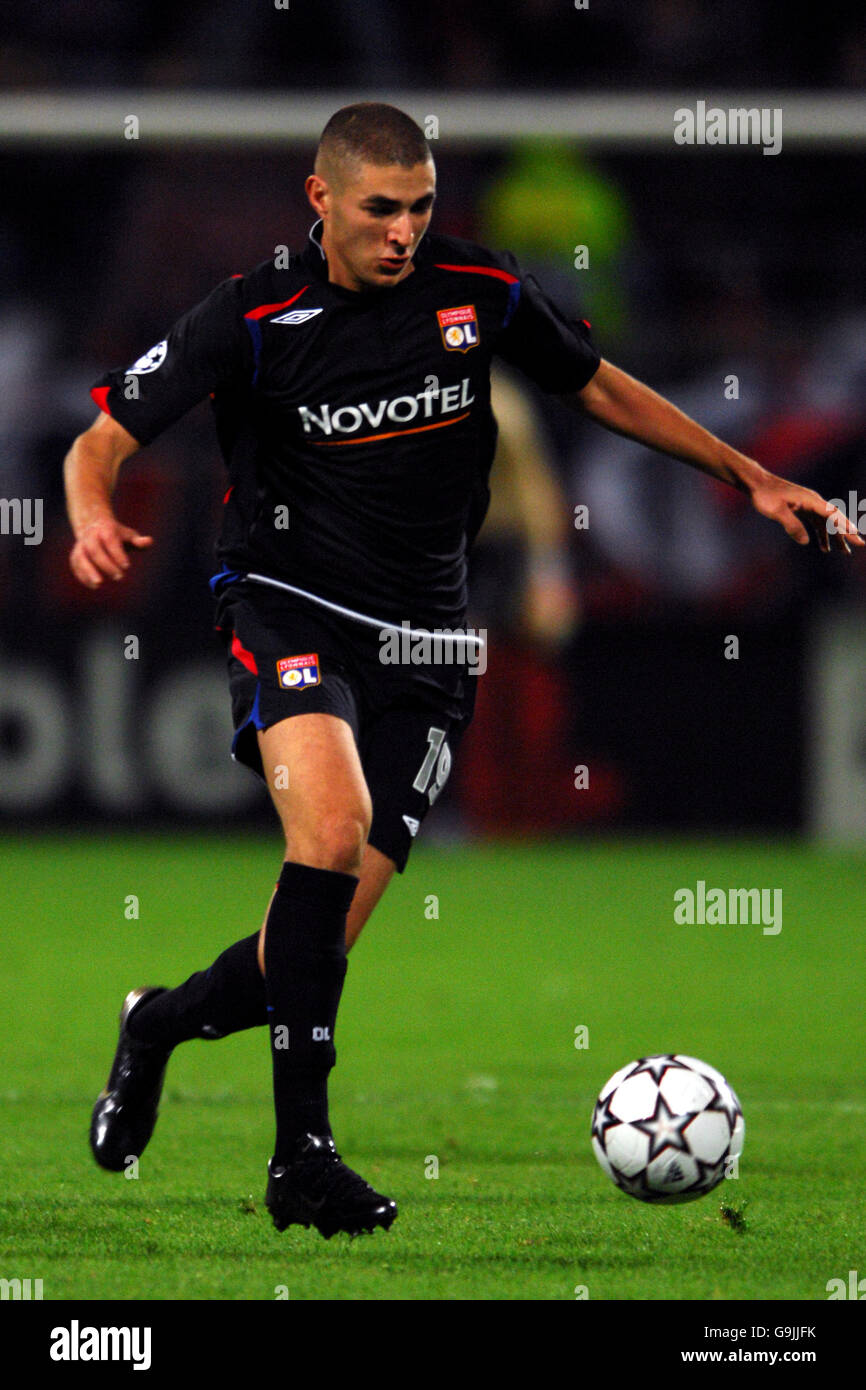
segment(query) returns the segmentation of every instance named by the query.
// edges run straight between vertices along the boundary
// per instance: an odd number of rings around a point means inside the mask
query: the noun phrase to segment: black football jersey
[[[497,253],[460,239],[428,233],[416,251],[413,271],[399,284],[357,293],[329,282],[318,222],[303,253],[264,262],[247,275],[231,277],[176,323],[163,340],[129,367],[110,371],[92,388],[93,399],[145,446],[200,400],[212,397],[219,443],[230,475],[217,558],[225,576],[258,572],[385,623],[458,627],[465,619],[467,550],[483,518],[497,432],[490,405],[490,362],[496,354],[548,392],[566,393],[586,386],[601,361],[584,322],[568,321],[509,253]]]

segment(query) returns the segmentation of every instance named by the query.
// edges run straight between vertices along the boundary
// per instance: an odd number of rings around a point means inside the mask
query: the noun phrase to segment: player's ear
[[[307,177],[305,184],[305,190],[309,201],[315,212],[321,217],[329,209],[329,185],[319,174],[313,173]]]

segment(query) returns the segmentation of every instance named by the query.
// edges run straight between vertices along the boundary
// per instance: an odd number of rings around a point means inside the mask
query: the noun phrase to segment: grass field
[[[159,1124],[134,1181],[98,1170],[86,1145],[90,1111],[114,1053],[118,1005],[133,985],[178,982],[258,924],[280,858],[277,840],[136,837],[16,839],[0,847],[3,1072],[0,1276],[43,1279],[44,1299],[238,1300],[307,1299],[572,1300],[581,1285],[591,1300],[827,1299],[827,1281],[864,1266],[866,1115],[862,1030],[864,954],[861,900],[866,855],[815,851],[796,844],[605,843],[415,851],[406,876],[395,882],[351,957],[337,1034],[339,1062],[331,1083],[333,1129],[344,1158],[399,1203],[400,1216],[389,1234],[325,1242],[312,1229],[275,1233],[262,1200],[272,1132],[268,1046],[264,1031],[182,1046],[171,1061]],[[594,1097],[611,1072],[639,1054],[670,1051],[694,1054],[725,1071],[743,1103],[747,1128],[740,1177],[697,1203],[652,1209],[616,1191],[595,1163],[587,1136]],[[709,885],[782,888],[783,929],[765,936],[760,925],[676,926],[672,894],[700,879]],[[722,1202],[745,1215],[745,1230],[722,1218]],[[575,1048],[576,1026],[588,1028],[588,1048]],[[138,899],[138,919],[126,919],[131,894]]]

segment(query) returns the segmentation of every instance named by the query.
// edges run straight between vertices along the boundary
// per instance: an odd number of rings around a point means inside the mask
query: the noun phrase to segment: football
[[[668,1204],[691,1201],[713,1190],[725,1177],[735,1175],[744,1140],[744,1119],[738,1098],[722,1074],[704,1062],[681,1053],[643,1057],[618,1070],[602,1088],[592,1117],[592,1147],[602,1168],[621,1190],[645,1202]]]

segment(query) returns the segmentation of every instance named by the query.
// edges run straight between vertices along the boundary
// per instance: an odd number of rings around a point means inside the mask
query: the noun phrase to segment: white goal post
[[[866,97],[837,91],[805,93],[801,91],[694,91],[562,94],[501,92],[479,95],[447,91],[293,91],[284,93],[216,90],[179,91],[139,90],[76,91],[47,89],[0,95],[0,147],[79,145],[109,147],[117,141],[129,141],[129,117],[135,117],[138,147],[148,144],[179,145],[218,143],[251,146],[308,144],[316,140],[327,119],[341,106],[361,100],[387,101],[407,111],[422,125],[435,119],[435,135],[446,147],[468,143],[500,146],[520,137],[562,137],[579,141],[584,147],[674,147],[675,111],[698,105],[725,110],[782,110],[785,147],[860,147],[866,140]]]

